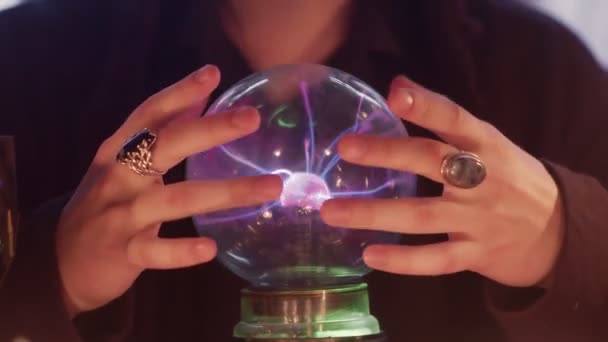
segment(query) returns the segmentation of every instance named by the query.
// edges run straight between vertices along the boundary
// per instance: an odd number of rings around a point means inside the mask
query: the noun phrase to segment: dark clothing
[[[507,289],[468,272],[438,277],[397,276],[374,271],[368,278],[373,311],[392,341],[607,341],[608,329],[604,321],[608,311],[608,266],[603,261],[608,259],[608,159],[604,156],[608,143],[608,78],[576,37],[555,22],[514,2],[493,0],[358,1],[349,40],[325,63],[355,75],[384,93],[394,75],[404,74],[435,91],[445,94],[497,128],[531,154],[543,160],[558,183],[566,213],[566,239],[554,273],[555,285],[545,293],[538,289]],[[221,31],[213,1],[105,1],[99,2],[66,1],[34,3],[0,14],[1,63],[0,130],[17,134],[19,187],[22,207],[26,212],[46,199],[74,190],[97,148],[145,98],[206,63],[218,64],[224,75],[216,95],[252,71]],[[64,200],[57,200],[29,218],[21,233],[17,257],[0,290],[0,341],[22,334],[36,341],[72,341],[81,338],[88,341],[228,341],[239,316],[239,291],[245,284],[216,263],[178,270],[144,272],[128,293],[104,308],[79,316],[72,325],[61,306],[59,279],[55,263],[54,228]],[[190,219],[163,225],[162,236],[186,236],[195,234]],[[404,245],[439,241],[443,236],[404,236]],[[439,195],[442,187],[424,179],[420,187],[421,195]],[[183,178],[183,167],[177,167],[166,178],[171,183]],[[429,132],[410,125],[410,134],[431,137]]]

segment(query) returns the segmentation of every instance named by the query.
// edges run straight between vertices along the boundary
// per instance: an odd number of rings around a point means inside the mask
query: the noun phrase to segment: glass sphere
[[[369,86],[347,73],[321,65],[285,65],[254,74],[237,83],[216,100],[207,113],[209,115],[244,106],[256,107],[261,116],[261,125],[257,131],[245,137],[191,157],[187,160],[187,180],[221,179],[266,174],[280,175],[283,180],[283,191],[277,201],[253,207],[226,210],[195,216],[194,222],[199,234],[213,238],[218,244],[218,259],[233,272],[250,282],[254,287],[289,288],[310,288],[331,286],[357,282],[369,271],[362,259],[362,253],[366,246],[373,244],[394,244],[399,242],[399,234],[365,230],[353,230],[328,226],[321,219],[319,210],[324,201],[333,198],[398,198],[414,196],[416,181],[415,175],[386,169],[356,165],[342,160],[336,150],[339,138],[351,133],[385,136],[408,136],[402,122],[390,112],[382,97]]]

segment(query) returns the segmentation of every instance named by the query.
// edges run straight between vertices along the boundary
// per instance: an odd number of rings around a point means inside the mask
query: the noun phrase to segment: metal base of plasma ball
[[[242,291],[241,300],[241,320],[234,329],[234,341],[267,342],[284,342],[288,341],[301,342],[387,342],[376,318],[370,314],[367,286],[364,282],[327,288],[294,290],[246,289]]]
[[[360,337],[349,337],[335,338],[301,339],[245,339],[233,338],[232,342],[389,342],[388,338],[383,334],[368,336]]]

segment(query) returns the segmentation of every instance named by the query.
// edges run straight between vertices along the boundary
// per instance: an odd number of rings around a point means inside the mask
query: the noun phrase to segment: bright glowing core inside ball
[[[298,172],[290,175],[284,182],[283,187],[283,191],[280,198],[281,205],[287,207],[300,207],[309,210],[318,210],[324,201],[330,198],[330,191],[325,181],[320,177],[311,173]]]

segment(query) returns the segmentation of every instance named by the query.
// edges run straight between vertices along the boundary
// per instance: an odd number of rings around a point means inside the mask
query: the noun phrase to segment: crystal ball
[[[211,105],[206,115],[212,115],[242,106],[256,107],[261,116],[261,124],[256,132],[232,142],[192,156],[187,161],[187,180],[205,180],[271,174],[279,175],[283,181],[283,189],[279,199],[258,206],[225,210],[198,215],[193,218],[198,234],[212,238],[217,242],[219,259],[228,269],[248,281],[253,287],[284,288],[318,288],[358,282],[369,271],[362,259],[363,250],[370,244],[397,244],[400,238],[399,234],[367,230],[355,230],[328,226],[321,218],[319,209],[326,200],[336,198],[399,198],[415,196],[416,180],[414,175],[389,169],[356,165],[342,160],[337,152],[337,143],[345,134],[365,134],[381,136],[407,136],[406,129],[400,120],[390,112],[382,96],[364,82],[342,71],[321,65],[285,65],[251,75],[230,88]]]

